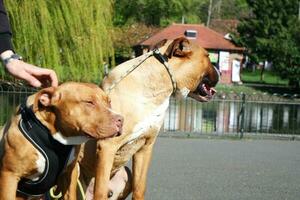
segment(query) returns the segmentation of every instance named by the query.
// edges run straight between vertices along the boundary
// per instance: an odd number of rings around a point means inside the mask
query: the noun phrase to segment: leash
[[[52,187],[49,192],[49,200],[58,200],[62,198],[62,192],[60,192],[57,194],[55,194],[55,192],[57,188],[56,184],[55,186]],[[85,200],[86,198],[84,190],[81,182],[80,181],[79,177],[77,180],[77,186],[78,186],[81,197],[82,200]],[[78,165],[78,170],[80,170],[80,168]]]
[[[119,82],[120,82],[126,77],[143,63],[149,58],[153,56],[162,64],[163,64],[168,73],[172,83],[173,91],[172,93],[175,93],[177,86],[175,79],[173,75],[172,69],[170,67],[168,63],[168,59],[160,53],[159,49],[155,49],[143,55],[142,55],[139,60],[138,64],[134,65],[125,72],[120,78],[113,82],[113,84],[108,88],[107,93],[109,94],[116,86]]]
[[[56,184],[55,186],[54,186],[50,189],[49,194],[52,200],[59,200],[62,196],[62,192],[60,192],[57,194],[55,194],[55,192],[57,188]]]
[[[57,188],[56,184],[55,186],[52,187],[49,192],[49,200],[60,200],[58,199],[62,198],[62,192],[60,192],[57,194],[55,194],[55,192]],[[85,200],[86,199],[84,190],[82,185],[79,179],[77,179],[77,185],[79,188],[79,190],[82,200]]]
[[[79,179],[77,179],[77,184],[79,188],[80,193],[82,200],[85,200],[86,198],[84,190],[82,185]]]

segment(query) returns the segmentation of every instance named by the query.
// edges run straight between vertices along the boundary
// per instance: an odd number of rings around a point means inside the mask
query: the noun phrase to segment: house
[[[192,42],[196,43],[208,51],[211,62],[220,70],[221,74],[221,83],[229,83],[236,82],[240,83],[240,71],[241,63],[243,59],[243,54],[246,48],[236,46],[230,39],[227,35],[223,35],[203,25],[195,24],[172,24],[153,35],[147,39],[134,46],[136,57],[148,51],[150,46],[152,46],[164,39],[173,39],[184,36],[188,38]]]

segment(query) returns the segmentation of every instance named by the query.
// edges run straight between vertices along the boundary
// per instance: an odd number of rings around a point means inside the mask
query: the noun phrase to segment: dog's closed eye
[[[94,101],[88,100],[83,100],[82,102],[90,106],[95,106],[95,105]]]

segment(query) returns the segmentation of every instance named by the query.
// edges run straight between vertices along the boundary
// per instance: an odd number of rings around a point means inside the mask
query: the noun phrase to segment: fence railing
[[[16,108],[24,98],[30,95],[36,91],[36,89],[29,87],[20,85],[16,85],[9,83],[0,83],[0,128],[7,120],[12,114],[12,113],[16,111]]]
[[[178,100],[174,98],[171,98],[168,112],[167,112],[162,130],[163,132],[179,134],[183,132],[196,135],[207,134],[221,135],[232,134],[252,133],[256,133],[300,135],[300,102],[298,96],[294,95],[262,95],[252,94],[250,95],[230,93],[220,93],[214,97],[212,101],[208,103],[203,103],[197,102],[191,99]],[[0,84],[0,125],[1,127],[15,110],[18,104],[27,96],[33,93],[35,89],[23,86],[7,84]]]
[[[279,134],[300,135],[300,102],[297,95],[280,95],[254,94],[248,95],[231,93],[227,94],[218,94],[210,103],[202,103],[189,99],[181,100],[171,99],[168,112],[164,122],[163,130],[164,132],[173,133],[183,132],[191,134],[214,134],[218,135],[235,134],[243,136],[243,133],[256,133]]]

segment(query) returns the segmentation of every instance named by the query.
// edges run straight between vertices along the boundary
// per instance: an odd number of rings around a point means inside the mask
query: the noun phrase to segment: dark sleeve
[[[11,39],[12,35],[10,26],[6,10],[5,9],[3,2],[3,0],[0,0],[0,54],[5,51],[8,50],[13,50],[12,43],[11,44]]]

